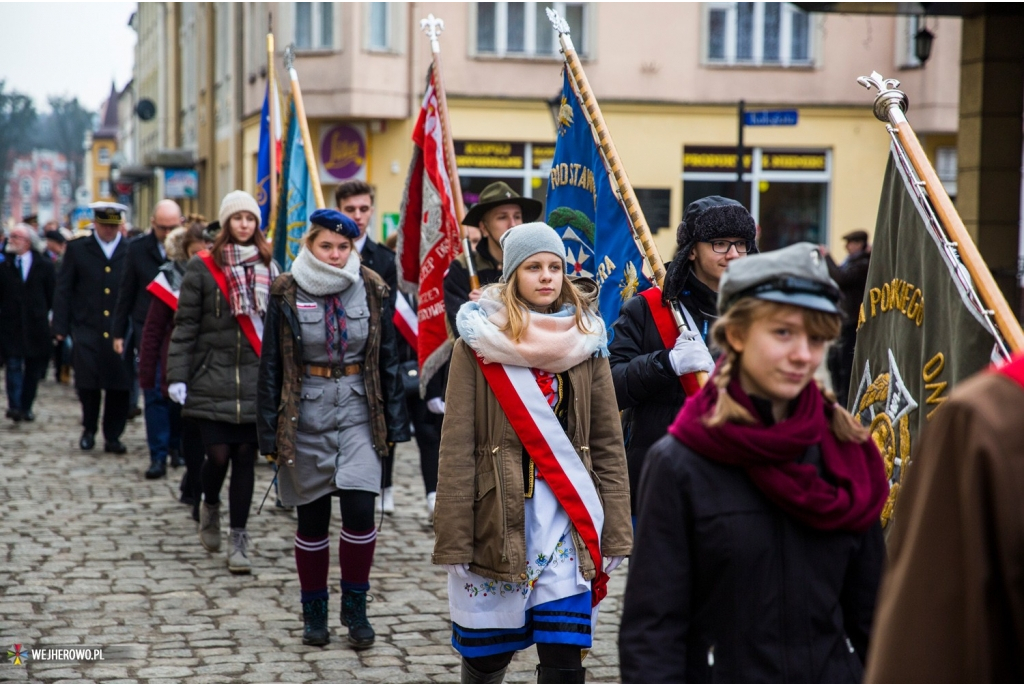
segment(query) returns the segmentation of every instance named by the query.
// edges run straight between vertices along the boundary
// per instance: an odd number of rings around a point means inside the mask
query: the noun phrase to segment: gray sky
[[[18,3],[0,2],[0,26],[4,35],[0,42],[0,79],[5,81],[5,90],[16,90],[31,96],[38,111],[48,111],[47,98],[52,95],[77,96],[83,105],[94,111],[107,99],[113,79],[119,89],[123,88],[131,77],[136,34],[127,24],[137,4],[133,2],[98,2],[62,3],[37,1]]]

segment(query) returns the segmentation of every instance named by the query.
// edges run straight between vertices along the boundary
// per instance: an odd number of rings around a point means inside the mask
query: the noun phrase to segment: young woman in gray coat
[[[352,242],[359,234],[356,223],[336,210],[320,209],[310,216],[311,227],[289,274],[282,275],[273,285],[258,385],[258,425],[261,451],[279,463],[279,494],[283,504],[297,508],[298,528],[295,539],[295,557],[300,582],[304,621],[304,644],[328,645],[328,585],[332,497],[339,498],[342,522],[339,545],[342,596],[341,623],[348,628],[348,642],[358,650],[372,645],[376,636],[366,616],[366,596],[375,546],[374,501],[381,488],[382,460],[388,453],[388,443],[409,440],[403,388],[399,376],[393,317],[383,280],[361,264]]]
[[[230,464],[232,474],[229,490],[231,545],[226,558],[231,573],[249,573],[247,521],[254,487],[254,468],[257,452],[255,387],[258,372],[262,325],[270,297],[270,285],[279,272],[271,257],[270,247],[259,228],[260,208],[251,194],[235,190],[222,199],[219,217],[223,228],[209,251],[202,251],[188,265],[182,281],[167,362],[168,396],[183,406],[182,417],[198,420],[207,457],[201,471],[204,501],[200,509],[199,538],[205,549],[216,552],[221,544],[219,517],[220,492]]]

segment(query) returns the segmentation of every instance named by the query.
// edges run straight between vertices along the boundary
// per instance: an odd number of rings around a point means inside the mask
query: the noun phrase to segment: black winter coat
[[[864,533],[818,531],[795,521],[768,500],[739,467],[725,465],[700,456],[668,434],[650,449],[641,479],[638,524],[625,595],[619,645],[622,680],[627,683],[742,682],[862,682],[865,657],[885,551],[880,523]]]
[[[147,288],[157,274],[160,266],[168,260],[161,254],[159,242],[152,231],[129,241],[115,310],[113,328],[113,338],[127,338],[130,331],[133,339],[126,342],[126,346],[140,348],[143,328],[148,313],[151,296]]]
[[[398,291],[397,284],[397,271],[394,251],[386,246],[367,238],[359,257],[361,265],[373,271],[382,278],[389,289],[388,298],[393,313],[395,309],[395,299]]]
[[[23,281],[20,271],[15,264],[16,255],[8,253],[4,262],[0,263],[0,358],[49,357],[52,345],[48,314],[53,305],[56,281],[54,265],[47,255],[33,252],[27,280]]]
[[[461,306],[469,301],[470,285],[467,256],[463,253],[451,262],[443,281],[444,301],[450,336],[454,339],[460,338],[456,325],[456,317]],[[482,237],[473,253],[474,263],[481,287],[498,282],[502,274],[499,263],[491,255],[488,238]]]
[[[678,377],[669,363],[669,351],[663,343],[646,299],[635,295],[623,304],[618,319],[612,324],[613,338],[609,346],[611,370],[618,404],[621,413],[630,483],[631,499],[634,515],[636,511],[640,475],[647,450],[663,436],[685,402],[686,397]],[[717,315],[715,293],[690,275],[678,299],[691,315],[705,339]]]
[[[73,339],[72,358],[76,389],[91,389],[129,390],[131,355],[119,355],[113,351],[113,318],[127,249],[126,240],[121,238],[110,259],[107,259],[95,235],[89,235],[68,242],[58,274],[53,308],[52,327],[54,335],[71,335]]]

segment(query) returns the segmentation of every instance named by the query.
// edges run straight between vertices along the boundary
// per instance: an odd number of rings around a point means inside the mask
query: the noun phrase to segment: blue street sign
[[[748,111],[744,112],[744,126],[795,126],[798,122],[798,110],[766,110],[764,111]]]

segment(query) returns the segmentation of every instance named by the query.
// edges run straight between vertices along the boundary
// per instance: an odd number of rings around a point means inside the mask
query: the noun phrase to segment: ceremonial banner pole
[[[434,84],[438,102],[438,115],[442,125],[442,134],[447,172],[452,191],[460,239],[463,249],[467,256],[467,266],[470,282],[470,290],[480,289],[480,284],[473,259],[472,249],[466,228],[462,223],[465,213],[465,209],[457,167],[442,70],[439,37],[444,29],[444,21],[429,14],[427,18],[421,20],[420,26],[429,39],[432,55]]]
[[[270,204],[270,217],[276,217],[277,199],[277,141],[276,137],[277,125],[277,117],[276,108],[278,96],[275,79],[275,67],[274,62],[275,54],[273,34],[271,30],[267,35],[268,71],[268,89],[273,99],[269,108],[269,123],[271,142],[269,151],[270,165],[269,182]],[[270,20],[272,27],[272,13]],[[275,225],[272,220],[271,226]]]
[[[569,76],[581,98],[583,107],[596,138],[608,173],[614,182],[616,191],[629,218],[633,236],[658,287],[663,289],[666,272],[665,266],[655,244],[645,217],[621,162],[596,99],[592,91],[570,36],[570,29],[566,21],[555,11],[549,8],[545,12],[557,33]],[[689,329],[677,307],[673,305],[670,309],[677,327],[681,331]],[[707,373],[697,372],[697,377],[702,386],[707,380]]]
[[[294,60],[294,47],[290,44],[285,53],[285,67],[289,73],[296,113],[301,132],[308,171],[313,187],[314,196],[317,204],[317,208],[325,208],[325,203],[319,177],[318,166],[316,162],[316,152],[313,146],[309,129],[297,73],[293,66]]]
[[[877,72],[872,72],[871,77],[858,77],[858,83],[868,89],[877,88],[879,92],[874,103],[874,113],[877,119],[890,125],[890,129],[898,138],[925,190],[938,219],[972,279],[976,291],[992,317],[1007,346],[1014,352],[1024,349],[1024,331],[1014,315],[981,255],[966,229],[905,115],[908,105],[908,97],[898,89],[900,82],[895,79],[886,79]]]

